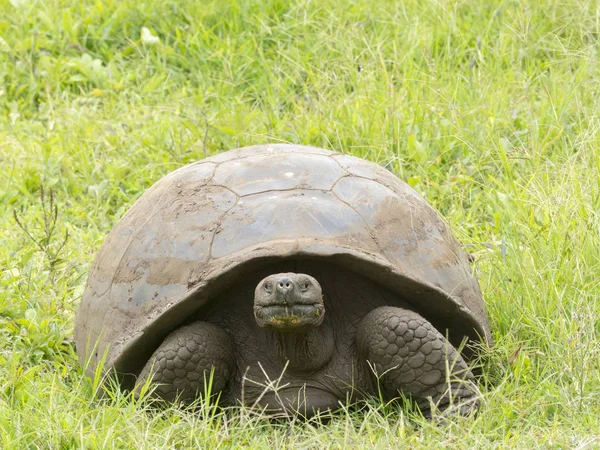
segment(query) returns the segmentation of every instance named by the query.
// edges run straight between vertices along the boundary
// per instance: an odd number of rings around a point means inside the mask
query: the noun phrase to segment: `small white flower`
[[[9,0],[9,3],[14,7],[17,9],[26,5],[27,4],[27,0]]]
[[[10,52],[10,47],[6,41],[0,36],[0,52]]]
[[[160,38],[159,37],[154,35],[147,27],[142,27],[141,32],[141,40],[143,44],[152,45],[156,44],[160,42]]]

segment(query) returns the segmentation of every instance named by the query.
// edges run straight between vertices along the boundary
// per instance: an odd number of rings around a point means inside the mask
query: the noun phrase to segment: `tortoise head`
[[[325,310],[321,286],[316,279],[308,275],[300,273],[280,273],[268,276],[259,282],[255,290],[254,305],[254,314],[257,324],[262,327],[284,332],[292,332],[305,331],[318,326],[323,322]]]

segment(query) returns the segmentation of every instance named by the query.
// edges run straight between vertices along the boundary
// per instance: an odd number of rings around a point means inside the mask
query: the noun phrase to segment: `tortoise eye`
[[[271,292],[271,287],[272,289],[271,283],[267,282],[266,283],[265,281],[264,286],[265,291],[270,292]]]
[[[310,282],[307,280],[306,280],[301,283],[301,287],[303,290],[307,290],[310,286]]]

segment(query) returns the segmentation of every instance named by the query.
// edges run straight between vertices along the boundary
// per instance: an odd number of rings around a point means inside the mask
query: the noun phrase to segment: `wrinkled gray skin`
[[[403,396],[412,399],[426,416],[430,416],[432,403],[442,411],[469,414],[479,407],[472,375],[460,353],[424,318],[412,310],[391,292],[354,273],[348,273],[316,264],[314,275],[322,280],[324,287],[313,276],[302,273],[276,273],[257,282],[251,278],[226,294],[219,308],[199,314],[202,320],[192,322],[172,332],[154,353],[138,377],[138,383],[144,383],[150,375],[157,386],[155,393],[167,401],[179,399],[189,403],[204,393],[209,374],[213,371],[212,393],[220,393],[222,405],[235,404],[239,398],[246,404],[262,406],[274,412],[292,412],[310,416],[320,411],[337,409],[341,403],[381,394],[386,402]],[[459,405],[451,410],[450,404]]]

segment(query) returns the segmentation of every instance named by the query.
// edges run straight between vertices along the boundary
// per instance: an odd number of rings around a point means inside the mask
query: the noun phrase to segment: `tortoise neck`
[[[270,331],[270,337],[280,364],[285,365],[287,362],[287,371],[292,372],[311,372],[319,369],[325,365],[331,358],[334,349],[333,334],[331,328],[324,325],[305,331],[290,332]]]

